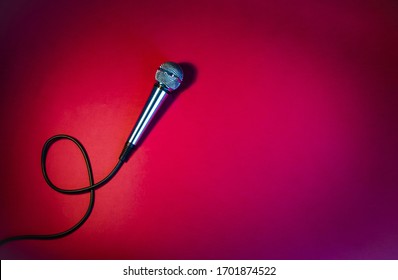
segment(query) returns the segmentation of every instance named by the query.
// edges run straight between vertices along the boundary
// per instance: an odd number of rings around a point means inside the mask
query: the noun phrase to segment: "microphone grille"
[[[183,72],[180,66],[177,64],[173,62],[166,62],[162,64],[161,64],[156,73],[155,76],[156,81],[165,86],[171,91],[177,89],[180,85],[183,79]]]

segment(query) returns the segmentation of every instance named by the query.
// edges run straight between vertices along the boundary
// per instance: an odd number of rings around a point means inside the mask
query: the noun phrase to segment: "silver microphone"
[[[127,161],[138,144],[144,132],[160,107],[170,93],[179,87],[183,79],[183,72],[181,68],[178,64],[171,62],[166,62],[161,64],[155,75],[156,82],[153,88],[149,98],[140,115],[131,133],[119,158],[119,160],[125,162]]]

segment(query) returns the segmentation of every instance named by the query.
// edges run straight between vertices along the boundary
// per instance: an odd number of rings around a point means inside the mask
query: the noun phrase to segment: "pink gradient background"
[[[53,191],[45,183],[40,171],[40,152],[45,140],[54,134],[67,133],[78,138],[88,150],[97,182],[111,170],[152,88],[156,68],[164,61],[187,62],[195,67],[196,75],[187,76],[192,84],[178,95],[129,162],[109,184],[97,191],[95,209],[85,225],[67,238],[49,241],[17,241],[0,248],[0,259],[394,259],[398,257],[398,5],[396,1],[288,1],[239,0],[225,1],[157,1],[29,1],[13,0],[0,3],[0,122],[1,136],[0,238],[12,235],[56,232],[68,228],[81,218],[88,204],[88,195],[66,196]],[[66,187],[84,186],[88,181],[82,157],[71,143],[61,142],[54,146],[48,157],[48,173],[58,185]]]

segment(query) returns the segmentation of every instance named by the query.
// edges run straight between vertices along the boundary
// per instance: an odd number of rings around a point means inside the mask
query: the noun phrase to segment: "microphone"
[[[132,131],[129,136],[127,141],[121,154],[119,160],[123,162],[127,162],[132,153],[138,145],[140,140],[146,129],[156,113],[168,96],[173,91],[179,87],[183,79],[183,72],[181,68],[178,64],[171,62],[166,62],[161,64],[155,75],[156,82],[153,88],[149,98],[140,115]]]
[[[136,123],[131,133],[119,158],[119,161],[113,169],[105,178],[98,182],[94,183],[93,173],[87,152],[81,143],[75,138],[71,136],[63,134],[53,136],[47,140],[42,149],[41,162],[42,172],[45,180],[52,189],[64,194],[78,194],[90,192],[90,202],[86,213],[80,221],[70,228],[61,232],[52,234],[24,235],[12,236],[4,239],[0,239],[0,247],[8,242],[12,241],[29,239],[38,240],[49,240],[64,237],[75,231],[83,225],[89,217],[93,209],[94,205],[95,195],[94,197],[95,190],[109,182],[120,169],[123,164],[127,161],[138,144],[145,130],[156,113],[169,94],[180,86],[183,79],[183,72],[181,68],[178,64],[171,62],[164,62],[158,69],[155,75],[156,82],[152,90],[151,94]],[[60,140],[68,140],[76,144],[82,153],[87,167],[90,185],[86,187],[77,189],[62,189],[53,184],[47,173],[46,164],[47,155],[50,148],[53,144]]]

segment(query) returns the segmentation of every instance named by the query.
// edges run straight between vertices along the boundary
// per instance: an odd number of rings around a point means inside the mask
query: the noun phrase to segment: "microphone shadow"
[[[197,74],[197,69],[192,63],[186,62],[182,62],[177,64],[182,68],[184,76],[180,87],[173,91],[158,110],[151,121],[148,125],[140,139],[138,146],[140,146],[145,140],[150,133],[171,105],[180,95],[182,93],[196,82]]]

